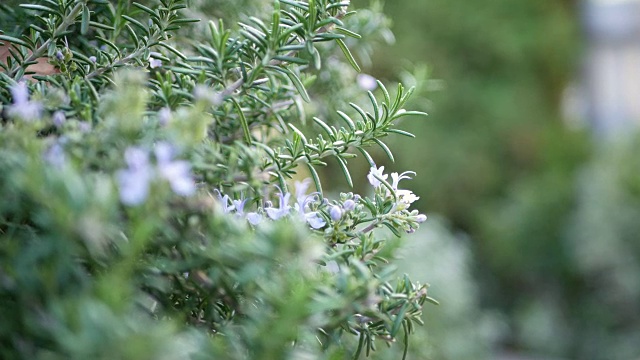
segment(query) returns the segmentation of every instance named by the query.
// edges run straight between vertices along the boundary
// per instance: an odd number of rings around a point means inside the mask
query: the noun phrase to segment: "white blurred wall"
[[[628,132],[631,127],[640,127],[640,0],[583,0],[583,21],[587,39],[587,44],[583,82],[584,90],[586,115],[596,134],[601,138],[612,138]]]

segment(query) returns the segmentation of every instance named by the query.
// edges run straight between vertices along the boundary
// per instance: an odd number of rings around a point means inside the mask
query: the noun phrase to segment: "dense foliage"
[[[403,109],[413,91],[400,85],[390,93],[382,83],[365,77],[375,95],[350,84],[348,91],[353,95],[337,113],[318,108],[323,100],[306,89],[344,77],[355,79],[359,67],[348,47],[363,55],[369,50],[346,39],[376,33],[343,2],[332,0],[299,0],[221,2],[170,0],[132,2],[124,0],[42,0],[29,3],[5,2],[0,6],[0,41],[4,44],[0,75],[2,114],[0,126],[0,347],[0,359],[54,359],[357,358],[397,339],[405,348],[428,300],[427,286],[398,275],[390,263],[399,243],[392,239],[414,231],[427,218],[409,207],[418,197],[398,185],[413,172],[385,174],[367,150],[374,144],[393,156],[381,139],[388,135],[413,136],[395,126],[402,117],[424,114]],[[348,184],[353,183],[347,162],[357,151],[369,164],[368,189],[361,194],[346,192],[329,199],[315,170],[333,158]],[[373,9],[366,12],[382,24],[384,18]]]

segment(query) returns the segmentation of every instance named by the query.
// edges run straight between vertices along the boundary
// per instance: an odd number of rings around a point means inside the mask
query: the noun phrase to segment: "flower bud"
[[[416,216],[415,220],[419,223],[421,223],[427,220],[427,216],[423,214],[420,214]]]
[[[66,117],[63,111],[57,111],[53,113],[52,121],[57,128],[61,128],[64,124],[66,121]]]
[[[343,204],[343,209],[346,211],[351,211],[355,209],[356,204],[354,200],[348,199]]]
[[[337,221],[342,217],[342,210],[339,206],[335,205],[333,206],[332,206],[329,212],[332,220]]]

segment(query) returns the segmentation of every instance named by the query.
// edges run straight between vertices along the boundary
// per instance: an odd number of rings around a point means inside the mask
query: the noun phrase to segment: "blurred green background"
[[[395,171],[416,170],[416,180],[407,183],[421,198],[417,207],[432,216],[418,237],[408,238],[406,271],[431,283],[431,294],[443,303],[439,308],[426,309],[424,343],[414,344],[413,358],[438,359],[640,359],[640,166],[636,158],[640,145],[635,135],[604,143],[595,138],[588,126],[574,127],[563,110],[565,90],[579,77],[586,46],[580,21],[580,2],[573,0],[426,0],[422,1],[387,1],[384,5],[397,41],[391,45],[379,46],[365,72],[386,81],[419,81],[426,77],[412,106],[429,113],[429,119],[410,119],[401,126],[417,135],[417,139],[393,138],[390,145],[396,156],[396,162],[379,163]],[[370,5],[370,0],[358,0],[356,6]],[[385,159],[380,151],[375,159]]]

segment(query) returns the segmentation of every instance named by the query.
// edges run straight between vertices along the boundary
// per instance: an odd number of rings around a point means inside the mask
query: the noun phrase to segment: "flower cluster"
[[[232,199],[216,190],[224,213],[228,213],[235,212],[236,216],[244,217],[254,226],[260,223],[265,216],[272,220],[277,220],[286,217],[290,215],[294,215],[305,222],[314,229],[321,229],[328,224],[317,208],[324,203],[319,198],[318,193],[307,194],[308,188],[311,182],[309,178],[302,181],[296,181],[294,185],[296,202],[293,206],[289,205],[291,194],[286,193],[279,189],[277,207],[270,201],[265,201],[265,206],[258,208],[258,211],[245,213],[244,210],[246,199],[242,197],[238,200]]]
[[[399,174],[395,172],[391,173],[392,183],[390,184],[385,181],[388,179],[388,174],[384,174],[384,166],[378,167],[372,166],[367,177],[370,183],[376,190],[381,189],[384,194],[388,196],[394,196],[396,199],[395,210],[402,210],[406,209],[414,202],[420,198],[411,191],[404,189],[398,189],[399,181],[405,179],[411,179],[411,175],[415,175],[415,172],[409,171]],[[422,221],[426,220],[426,215],[421,215],[420,219],[424,219]]]
[[[384,167],[372,167],[367,177],[381,203],[352,194],[342,194],[341,200],[332,202],[325,198],[323,200],[317,192],[307,193],[312,180],[308,179],[294,182],[295,193],[291,194],[278,188],[277,201],[275,205],[270,200],[264,201],[264,206],[258,206],[256,211],[245,212],[245,205],[248,200],[243,197],[235,199],[216,190],[218,199],[225,214],[232,213],[239,217],[245,218],[251,225],[257,225],[265,219],[277,220],[288,217],[294,218],[304,222],[316,230],[323,230],[329,236],[334,236],[336,231],[341,227],[346,227],[349,232],[357,225],[365,222],[358,219],[372,219],[372,216],[360,216],[356,214],[362,211],[357,206],[360,201],[370,205],[369,208],[378,215],[375,226],[391,220],[396,224],[405,224],[398,226],[408,232],[413,232],[418,224],[426,221],[426,215],[419,214],[417,210],[408,211],[411,204],[420,198],[411,191],[398,188],[400,180],[410,179],[414,172],[391,173],[391,185],[386,181],[390,176],[384,173]],[[292,196],[296,197],[295,202],[290,204]]]
[[[29,99],[29,92],[27,84],[23,81],[21,81],[12,86],[10,89],[13,101],[12,105],[9,109],[9,113],[12,117],[16,117],[25,121],[32,121],[40,118],[43,109],[43,105],[40,102]]]
[[[189,196],[195,193],[196,187],[191,175],[189,162],[173,159],[176,150],[168,143],[161,142],[155,145],[154,152],[157,166],[153,166],[150,162],[149,152],[139,147],[131,147],[126,150],[124,156],[127,168],[119,170],[116,174],[120,192],[120,199],[123,204],[133,206],[142,204],[148,197],[150,185],[155,178],[159,177],[168,181],[171,188],[176,194],[183,196]]]

